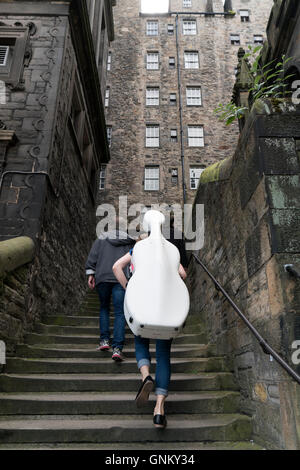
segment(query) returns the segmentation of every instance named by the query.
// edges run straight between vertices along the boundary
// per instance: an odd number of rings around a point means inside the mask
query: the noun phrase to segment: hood
[[[111,245],[116,246],[133,245],[135,244],[135,240],[129,236],[126,232],[116,230],[114,231],[107,232],[101,234],[100,239],[106,239]]]

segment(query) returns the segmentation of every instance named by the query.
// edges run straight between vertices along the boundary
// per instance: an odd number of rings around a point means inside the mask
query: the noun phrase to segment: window
[[[170,105],[176,105],[177,99],[176,93],[170,93],[170,98],[169,96],[170,101]]]
[[[112,139],[112,128],[111,126],[107,126],[107,136],[109,147],[111,147]]]
[[[242,22],[249,22],[250,20],[249,11],[247,10],[240,10],[241,23]]]
[[[159,54],[156,52],[150,52],[152,53],[147,53],[147,69],[150,70],[158,70],[159,68]]]
[[[198,69],[199,67],[199,61],[198,52],[185,52],[184,55],[185,68],[188,69]]]
[[[105,107],[108,107],[109,106],[110,94],[110,88],[106,88],[105,97]]]
[[[146,128],[146,147],[159,147],[159,126],[155,125],[147,125]]]
[[[254,35],[254,43],[257,44],[263,44],[263,36],[261,35]]]
[[[146,32],[148,36],[157,36],[158,34],[158,21],[147,21],[147,27]]]
[[[169,68],[171,69],[175,69],[175,57],[169,57]]]
[[[147,191],[155,191],[159,190],[159,167],[145,167],[145,171],[144,188]]]
[[[5,45],[0,46],[0,65],[1,67],[5,67],[7,64],[8,57],[9,53],[9,46]]]
[[[186,8],[192,7],[192,0],[183,0],[183,7]]]
[[[197,33],[197,31],[196,20],[184,20],[183,23],[183,34],[186,35],[196,35]]]
[[[178,184],[178,169],[171,169],[171,180],[172,186],[177,186]]]
[[[174,33],[174,25],[172,24],[168,24],[168,35],[173,35]]]
[[[188,126],[188,146],[191,147],[204,147],[204,131],[203,126]]]
[[[23,73],[24,66],[28,64],[28,60],[25,55],[29,29],[24,27],[0,26],[0,80],[8,84],[11,84],[15,86],[19,83]]]
[[[197,189],[201,175],[204,170],[204,168],[190,168],[190,189],[195,190]]]
[[[100,190],[104,190],[105,189],[106,175],[106,166],[104,165],[103,164],[100,168],[100,175],[99,188]]]
[[[146,105],[149,106],[159,106],[159,88],[157,87],[148,87],[146,91]]]
[[[202,104],[201,88],[199,87],[187,87],[186,89],[186,93],[187,105],[190,106],[201,106]]]
[[[108,53],[107,64],[107,71],[110,71],[111,69],[111,65],[112,53],[110,52]]]
[[[171,142],[175,142],[175,144],[178,140],[178,138],[177,129],[171,129],[170,134],[170,136]]]
[[[240,35],[238,34],[231,34],[230,36],[231,44],[234,45],[240,45]]]

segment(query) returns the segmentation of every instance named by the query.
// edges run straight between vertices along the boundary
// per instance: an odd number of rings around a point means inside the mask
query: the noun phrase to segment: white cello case
[[[190,302],[188,289],[178,273],[180,262],[179,250],[164,238],[161,231],[161,227],[165,220],[164,215],[158,211],[150,210],[145,215],[143,224],[145,231],[151,232],[149,237],[137,243],[133,249],[132,262],[134,269],[133,275],[129,281],[126,291],[124,302],[124,311],[127,323],[134,334],[145,338],[160,339],[168,339],[175,338],[183,328],[189,311]]]

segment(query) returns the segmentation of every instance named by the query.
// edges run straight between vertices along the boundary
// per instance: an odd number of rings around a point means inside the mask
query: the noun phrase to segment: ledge
[[[4,277],[7,273],[12,271],[32,261],[34,255],[35,247],[34,243],[32,239],[28,237],[20,237],[0,242],[0,277]]]

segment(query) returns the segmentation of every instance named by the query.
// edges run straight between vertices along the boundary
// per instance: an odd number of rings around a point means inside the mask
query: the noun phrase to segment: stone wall
[[[300,163],[299,157],[300,117],[299,111],[276,113],[270,108],[270,115],[264,115],[264,108],[257,103],[241,135],[235,155],[216,167],[208,168],[202,175],[195,203],[205,204],[205,244],[199,255],[201,259],[222,285],[258,331],[299,375],[300,365],[292,362],[293,342],[300,339],[300,282],[290,277],[284,268],[285,264],[293,264],[300,271],[299,177]],[[192,314],[201,315],[210,342],[216,345],[217,353],[227,355],[233,361],[235,373],[242,392],[242,410],[254,418],[254,440],[270,448],[298,449],[300,445],[299,424],[299,412],[300,398],[299,385],[289,377],[274,360],[264,353],[246,326],[214,286],[201,267],[193,262],[189,274],[193,309]]]
[[[26,274],[26,286],[22,286],[12,277],[9,282],[16,293],[11,293],[8,284],[5,309],[19,311],[13,300],[21,298],[22,307],[27,309],[23,326],[1,313],[1,326],[8,331],[12,343],[18,342],[43,314],[65,313],[70,314],[78,309],[87,288],[84,265],[90,248],[96,236],[95,197],[98,184],[97,171],[101,163],[109,160],[101,87],[106,82],[95,56],[96,45],[101,46],[99,34],[94,37],[89,29],[88,13],[81,2],[50,3],[46,2],[1,2],[1,25],[12,31],[17,23],[28,30],[28,57],[19,83],[6,85],[6,102],[0,105],[0,119],[7,129],[14,132],[2,163],[2,140],[0,152],[0,173],[5,172],[0,199],[0,241],[23,235],[29,236],[35,243],[36,248],[35,257]],[[104,14],[104,2],[93,21],[94,32],[98,32],[97,24]],[[103,32],[103,54],[107,54],[108,32],[106,28]],[[113,36],[111,9],[105,10],[106,20],[111,21],[109,39]],[[17,171],[30,172],[45,174],[25,175],[13,173]],[[75,86],[78,91],[78,102],[73,99]],[[80,124],[77,129],[74,120],[79,116]],[[20,14],[21,3],[24,13]],[[11,334],[15,327],[16,334]]]

